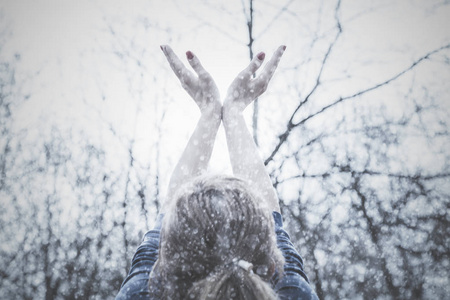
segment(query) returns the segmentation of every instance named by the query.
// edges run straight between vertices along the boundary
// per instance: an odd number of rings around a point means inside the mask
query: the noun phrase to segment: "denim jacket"
[[[271,280],[272,286],[280,300],[289,299],[318,299],[316,295],[309,284],[309,280],[304,271],[302,258],[294,247],[287,232],[283,228],[282,215],[277,212],[273,212],[273,216],[275,223],[275,229],[277,240],[277,246],[282,252],[285,259],[284,272],[282,277],[275,274]],[[148,285],[149,275],[158,257],[158,252],[161,227],[163,216],[161,213],[157,218],[156,224],[154,228],[146,233],[132,260],[131,268],[115,300],[120,300],[143,299],[150,300],[149,289]]]

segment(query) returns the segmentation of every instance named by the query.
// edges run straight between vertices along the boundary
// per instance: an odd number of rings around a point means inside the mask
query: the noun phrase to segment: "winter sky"
[[[25,129],[37,136],[50,132],[52,126],[65,127],[81,131],[93,140],[108,143],[103,131],[113,127],[122,139],[127,139],[132,131],[138,152],[147,155],[151,143],[156,141],[159,133],[152,131],[159,121],[163,124],[162,140],[167,151],[175,151],[166,163],[172,166],[195,124],[198,114],[197,109],[177,82],[159,48],[160,44],[169,44],[182,59],[186,50],[192,50],[215,78],[223,97],[232,78],[249,62],[247,22],[244,12],[248,14],[248,1],[242,0],[224,1],[177,0],[157,1],[110,1],[2,0],[0,4],[1,48],[2,60],[18,57],[16,80],[22,83],[21,91],[31,96],[18,110],[15,125],[17,131]],[[378,82],[400,70],[422,55],[450,42],[450,6],[443,1],[430,1],[388,0],[376,1],[342,0],[339,16],[344,32],[333,54],[334,64],[324,75],[325,80],[339,82],[322,92],[323,96],[349,93]],[[309,48],[315,34],[318,41],[317,49],[324,48],[319,43],[332,39],[335,28],[334,10],[336,5],[335,1],[322,1],[321,7],[314,1],[300,1],[256,0],[254,20],[255,52],[265,51],[268,58],[279,45],[287,45],[286,53],[263,101],[273,103],[275,109],[295,95],[295,89],[286,89],[295,82],[308,85],[313,78],[307,76],[314,73],[314,65],[301,76],[294,72],[293,65],[301,66],[307,63],[302,53],[309,53],[308,58],[314,57]],[[227,161],[221,156],[225,143],[221,132],[213,161],[216,171],[227,170]],[[274,136],[282,129],[263,124],[261,136]],[[162,101],[169,101],[164,118],[160,120],[152,117],[163,108]],[[340,82],[350,72],[355,79],[344,84]],[[261,151],[265,154],[271,146],[263,143]]]

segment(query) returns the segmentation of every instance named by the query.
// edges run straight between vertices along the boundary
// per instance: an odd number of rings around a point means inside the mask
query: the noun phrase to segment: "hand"
[[[236,110],[237,112],[241,112],[254,100],[266,91],[269,82],[272,77],[285,50],[286,46],[280,46],[276,51],[259,76],[252,78],[253,75],[263,63],[265,56],[264,52],[259,53],[251,62],[247,68],[240,72],[231,84],[228,90],[223,106],[225,111]]]
[[[186,52],[186,54],[188,61],[198,76],[186,68],[170,47],[164,44],[161,48],[175,74],[179,79],[183,87],[194,100],[202,113],[216,113],[221,111],[220,95],[218,89],[211,75],[204,69],[199,60],[191,51]]]

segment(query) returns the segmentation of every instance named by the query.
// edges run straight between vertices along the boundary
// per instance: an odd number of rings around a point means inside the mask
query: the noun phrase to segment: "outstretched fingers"
[[[162,45],[161,48],[167,59],[171,67],[175,74],[179,79],[183,86],[189,86],[193,83],[195,79],[195,75],[189,70],[188,70],[178,57],[173,51],[170,46],[166,45]]]
[[[280,46],[275,52],[271,59],[269,61],[266,65],[261,73],[255,80],[255,84],[258,85],[267,85],[270,80],[275,72],[278,66],[280,60],[286,48],[286,46]]]
[[[189,64],[190,64],[199,77],[205,76],[209,76],[209,73],[204,69],[197,56],[194,55],[191,51],[187,51],[186,54]]]
[[[263,62],[265,57],[265,53],[264,52],[260,52],[259,54],[254,57],[250,63],[247,68],[240,72],[238,76],[238,79],[245,80],[249,80],[254,73],[259,69]]]

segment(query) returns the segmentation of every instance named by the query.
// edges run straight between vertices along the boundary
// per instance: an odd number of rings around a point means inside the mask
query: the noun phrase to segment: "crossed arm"
[[[169,204],[171,196],[180,185],[194,177],[200,175],[206,171],[212,152],[216,135],[221,122],[223,120],[231,164],[234,175],[248,181],[252,188],[260,192],[269,209],[280,212],[278,197],[274,190],[270,179],[258,150],[246,125],[243,116],[244,109],[267,89],[268,84],[273,75],[284,52],[286,46],[280,46],[276,51],[259,76],[252,78],[252,76],[263,63],[265,55],[262,51],[253,59],[248,67],[238,74],[230,86],[222,106],[217,86],[211,76],[203,67],[198,59],[192,52],[188,51],[186,55],[189,62],[196,74],[186,68],[169,46],[160,46],[174,72],[179,79],[183,87],[193,99],[201,111],[201,116],[193,133],[186,147],[171,176],[168,191],[168,197],[162,208],[163,212]]]

